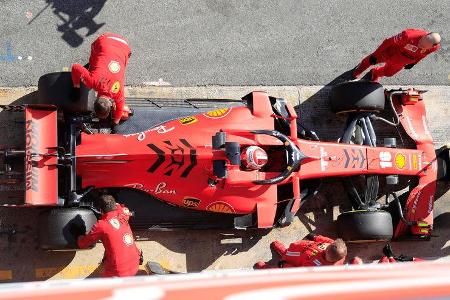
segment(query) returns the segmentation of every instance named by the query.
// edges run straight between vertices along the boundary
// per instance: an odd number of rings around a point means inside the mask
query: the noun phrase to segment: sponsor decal
[[[184,197],[183,200],[183,205],[187,207],[193,208],[197,208],[201,202],[201,200],[193,197]]]
[[[419,190],[416,195],[415,199],[413,203],[411,211],[412,211],[412,214],[415,214],[416,212],[417,207],[420,196],[421,196],[422,190]]]
[[[179,119],[179,122],[183,125],[189,125],[197,122],[199,120],[194,116],[187,116],[189,117],[184,117]]]
[[[415,170],[419,170],[418,156],[417,154],[413,154],[412,157],[412,169]]]
[[[408,50],[412,52],[416,52],[418,49],[418,47],[414,45],[408,44],[404,47],[407,51]]]
[[[128,208],[124,207],[123,209],[123,213],[130,216],[132,215]]]
[[[316,266],[318,266],[322,265],[320,261],[318,259],[314,259],[313,262]]]
[[[129,233],[125,233],[123,236],[123,241],[125,245],[130,246],[133,244],[134,240],[133,236]]]
[[[196,150],[192,147],[186,139],[179,139],[180,144],[179,142],[164,141],[169,152],[167,154],[164,150],[153,144],[149,144],[147,145],[152,151],[156,153],[158,158],[156,160],[149,168],[147,171],[152,173],[159,169],[163,165],[166,160],[166,156],[170,158],[170,162],[164,169],[164,175],[171,176],[173,172],[183,170],[180,176],[184,178],[188,176],[192,170],[197,164],[197,154]],[[185,156],[185,152],[189,151],[189,164]]]
[[[115,218],[113,218],[109,220],[109,222],[112,226],[114,228],[117,230],[120,228],[120,222]]]
[[[395,163],[397,168],[400,169],[404,169],[406,165],[406,157],[405,155],[401,153],[397,153],[395,157]]]
[[[168,129],[165,125],[161,125],[150,129],[143,132],[123,135],[127,138],[137,136],[137,140],[139,141],[143,141],[146,137],[146,133],[150,132],[155,131],[160,134],[164,134],[169,132],[175,129],[175,127],[173,126],[169,128]]]
[[[218,118],[222,118],[226,116],[231,112],[232,108],[220,108],[222,109],[218,109],[204,113],[203,115],[209,118],[214,118],[212,119]]]
[[[433,210],[434,200],[434,196],[432,195],[430,195],[428,206],[428,213],[430,214]]]
[[[327,243],[319,243],[321,244],[317,244],[319,245],[317,246],[319,250],[326,250],[326,248],[327,248],[329,244]]]
[[[321,171],[325,171],[327,168],[329,163],[325,159],[328,155],[328,154],[324,149],[324,147],[320,147],[320,159],[321,157],[320,163],[321,167]]]
[[[26,144],[25,148],[26,160],[25,172],[26,182],[26,190],[31,190],[38,193],[39,180],[38,176],[39,178],[38,168],[33,167],[33,154],[39,153],[39,125],[31,120],[27,120],[26,125]]]
[[[110,72],[115,74],[119,72],[121,68],[119,62],[115,61],[113,61],[113,60],[109,62],[108,67],[108,68]]]
[[[230,204],[223,202],[219,201],[209,204],[206,208],[207,212],[208,211],[220,213],[235,213],[234,209]]]
[[[380,161],[379,163],[381,168],[390,168],[393,166],[392,161],[392,156],[390,152],[386,151],[382,151],[379,153],[379,157]]]
[[[133,189],[137,189],[148,193],[149,191],[150,193],[150,190],[146,188],[143,184],[139,183],[131,183],[129,184],[125,184],[124,187],[128,187]]]
[[[114,82],[114,83],[111,88],[111,92],[115,94],[117,94],[120,90],[120,83],[121,82],[118,81]]]
[[[165,188],[167,187],[167,183],[165,182],[161,182],[155,187],[154,192],[154,194],[158,195],[159,194],[176,194],[176,190],[172,189]]]
[[[361,169],[366,166],[364,164],[366,161],[366,157],[365,159],[364,153],[362,149],[355,149],[355,148],[350,150],[344,149],[345,160],[344,165],[345,168],[357,168]]]

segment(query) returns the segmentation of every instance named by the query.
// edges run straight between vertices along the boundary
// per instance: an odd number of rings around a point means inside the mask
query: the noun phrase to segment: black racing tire
[[[78,250],[77,241],[78,236],[74,235],[74,232],[78,232],[82,234],[90,231],[92,227],[97,221],[95,214],[90,209],[76,208],[55,208],[41,213],[38,220],[39,235],[39,244],[41,249],[48,250]]]
[[[79,89],[73,87],[71,72],[57,72],[46,74],[40,77],[38,83],[38,96],[35,104],[51,104],[56,106],[65,113],[74,114],[87,114],[93,111],[93,106],[95,99],[95,92],[82,85]]]
[[[342,238],[345,241],[387,241],[392,239],[393,233],[393,223],[391,214],[385,211],[378,210],[376,211],[351,211],[345,212],[339,215],[336,222],[337,224],[338,237]]]
[[[339,84],[332,87],[329,96],[330,107],[332,111],[336,113],[355,112],[363,111],[372,112],[378,112],[384,110],[385,104],[385,98],[384,89],[382,85],[378,83],[369,81],[352,81]]]

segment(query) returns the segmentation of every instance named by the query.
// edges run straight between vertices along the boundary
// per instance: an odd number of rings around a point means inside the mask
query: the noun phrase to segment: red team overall
[[[277,253],[281,256],[281,260],[278,266],[283,268],[290,267],[303,267],[314,266],[337,265],[343,265],[347,252],[346,244],[340,239],[335,240],[319,235],[310,235],[307,237],[312,240],[301,240],[290,244],[290,246],[286,249],[282,243],[278,241],[274,241],[271,245]],[[258,262],[255,267],[258,268],[270,268],[270,266],[263,262]]]
[[[141,254],[135,243],[133,234],[128,223],[131,214],[127,208],[122,205],[117,204],[112,196],[103,195],[100,206],[103,213],[101,217],[93,227],[89,233],[78,238],[78,246],[83,249],[88,247],[100,240],[103,244],[105,250],[102,277],[125,276],[133,276],[137,273],[139,266]]]
[[[131,50],[127,42],[122,36],[111,33],[104,33],[91,44],[91,53],[89,61],[89,70],[79,64],[72,65],[72,80],[75,87],[79,87],[81,82],[88,87],[97,91],[97,100],[94,107],[99,118],[106,118],[112,109],[112,116],[113,124],[118,124],[123,116],[126,120],[128,108],[125,105],[124,89],[125,85],[125,72],[131,52]]]
[[[372,81],[378,81],[380,77],[386,76],[391,77],[403,69],[410,69],[429,54],[439,49],[439,44],[441,39],[438,33],[429,32],[419,29],[406,29],[400,33],[383,41],[376,51],[364,58],[360,64],[355,69],[353,73],[353,78],[357,78],[362,73],[372,65],[383,63],[385,65],[372,68],[370,76]]]

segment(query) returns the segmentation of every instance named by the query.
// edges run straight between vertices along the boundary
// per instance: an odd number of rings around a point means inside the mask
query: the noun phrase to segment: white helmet
[[[241,153],[241,161],[243,166],[248,169],[257,170],[261,168],[267,163],[268,157],[266,151],[260,147],[256,146],[250,146],[248,147],[243,149]]]

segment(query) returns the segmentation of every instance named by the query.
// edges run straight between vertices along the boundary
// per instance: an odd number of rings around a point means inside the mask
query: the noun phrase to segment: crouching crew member
[[[81,82],[89,88],[94,89],[97,93],[97,98],[94,104],[94,110],[97,116],[101,119],[105,119],[111,114],[113,134],[115,131],[115,126],[122,120],[127,120],[130,110],[125,104],[124,90],[125,86],[125,72],[131,52],[128,42],[121,36],[113,33],[104,33],[91,44],[91,52],[89,60],[89,70],[79,64],[72,64],[72,79],[74,87],[79,87]]]
[[[281,260],[278,265],[279,268],[293,267],[322,266],[329,265],[343,265],[347,252],[347,248],[345,242],[341,239],[334,240],[320,235],[308,234],[307,239],[309,240],[301,240],[290,244],[290,245],[287,249],[281,242],[275,241],[271,243],[271,247],[281,256]],[[264,262],[259,262],[255,264],[255,268],[259,269],[276,267],[275,266],[271,266]]]
[[[134,240],[133,234],[129,225],[128,221],[131,215],[130,211],[125,206],[117,204],[111,195],[102,195],[98,206],[102,213],[101,217],[93,227],[89,233],[78,238],[78,246],[81,248],[87,248],[100,240],[103,244],[105,250],[103,262],[103,270],[102,277],[127,276],[134,276],[138,272],[139,264],[142,264],[142,253],[137,247]]]

